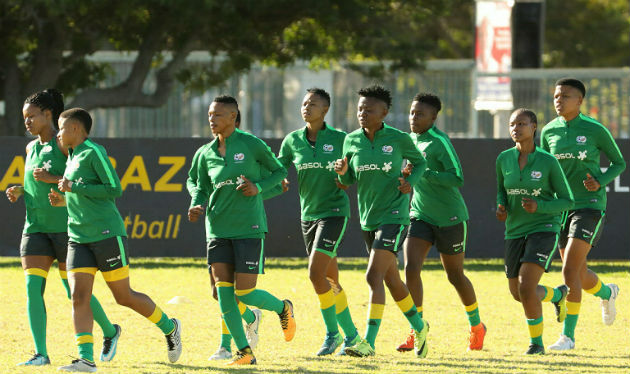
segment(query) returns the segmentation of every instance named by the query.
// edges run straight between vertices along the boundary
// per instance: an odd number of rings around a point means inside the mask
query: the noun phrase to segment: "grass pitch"
[[[260,340],[256,353],[258,366],[226,369],[225,363],[206,360],[219,345],[220,332],[218,303],[211,298],[207,270],[203,259],[136,259],[132,261],[131,281],[133,288],[146,293],[171,316],[182,320],[184,352],[178,364],[170,364],[167,359],[164,337],[156,327],[130,310],[116,305],[101,276],[97,275],[94,291],[112,321],[123,328],[116,358],[110,363],[96,362],[100,373],[208,373],[221,372],[254,373],[505,373],[629,373],[630,367],[630,262],[598,262],[591,265],[605,283],[617,283],[621,290],[617,304],[618,314],[614,326],[603,326],[599,300],[584,292],[580,318],[576,332],[576,349],[565,353],[548,353],[541,357],[526,357],[522,354],[529,344],[527,327],[521,305],[510,298],[501,260],[467,260],[466,271],[476,290],[481,316],[488,329],[483,352],[467,352],[468,325],[466,315],[455,291],[448,282],[439,262],[428,260],[422,273],[425,290],[424,316],[430,323],[428,358],[419,360],[411,353],[398,353],[394,348],[405,338],[409,328],[406,320],[389,296],[376,346],[377,356],[366,359],[333,356],[318,358],[313,355],[322,343],[325,332],[317,298],[308,279],[306,259],[273,259],[267,261],[266,274],[259,278],[259,287],[268,290],[278,297],[290,299],[294,302],[298,329],[293,342],[284,342],[277,316],[265,311],[260,330]],[[55,268],[50,270],[45,296],[48,314],[48,351],[53,365],[41,368],[15,367],[32,355],[33,345],[27,321],[24,278],[18,258],[0,258],[0,293],[3,303],[0,314],[0,373],[52,373],[76,356],[71,318],[71,308]],[[362,336],[364,332],[368,300],[368,287],[364,280],[367,259],[340,259],[340,280],[348,295],[350,310]],[[562,325],[556,322],[552,304],[545,304],[544,308],[544,342],[546,346],[555,342],[562,330]],[[562,282],[558,264],[542,280],[543,284],[554,286]],[[95,358],[100,354],[102,333],[95,324]],[[167,304],[174,296],[182,296],[180,304]]]

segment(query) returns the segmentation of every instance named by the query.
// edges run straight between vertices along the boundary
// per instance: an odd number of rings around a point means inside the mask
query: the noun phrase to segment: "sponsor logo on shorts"
[[[538,181],[540,180],[542,176],[542,172],[538,171],[533,171],[532,170],[531,175],[532,180]]]
[[[581,230],[583,233],[583,237],[589,239],[587,238],[591,238],[593,234],[594,233],[583,228]]]
[[[252,261],[246,261],[245,264],[248,265],[248,269],[251,270],[255,269],[259,264],[259,263],[257,260],[256,262]]]
[[[108,267],[115,267],[120,262],[121,258],[121,257],[119,254],[118,256],[106,259],[106,263],[110,266]]]
[[[244,161],[245,155],[242,153],[237,153],[232,157],[234,157],[234,161],[240,162],[238,161]]]
[[[389,145],[384,145],[382,148],[383,153],[386,154],[391,154],[393,151],[393,147]]]
[[[331,240],[326,238],[323,239],[324,245],[326,247],[331,247],[335,245],[336,241]]]
[[[324,152],[329,153],[333,151],[334,149],[333,145],[329,144],[324,144],[323,147]]]
[[[587,137],[585,136],[577,136],[576,140],[577,144],[582,145],[586,143],[587,139]]]
[[[535,254],[539,257],[539,261],[541,262],[545,262],[548,259],[549,255],[541,253],[537,253]]]

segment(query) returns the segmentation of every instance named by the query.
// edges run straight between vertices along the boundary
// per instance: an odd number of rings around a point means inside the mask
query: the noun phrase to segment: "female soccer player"
[[[567,317],[564,322],[564,329],[558,341],[548,348],[554,350],[567,350],[575,348],[575,338],[574,334],[580,310],[582,290],[601,298],[603,324],[610,325],[614,322],[616,314],[615,302],[620,288],[614,284],[603,284],[596,274],[587,267],[587,255],[600,239],[604,224],[606,205],[606,185],[614,180],[627,167],[623,157],[610,132],[601,124],[595,120],[580,113],[580,107],[586,92],[584,84],[577,79],[565,78],[555,83],[554,104],[558,117],[544,127],[541,136],[541,146],[557,158],[566,176],[575,199],[574,209],[565,213],[560,240],[560,253],[563,260],[563,272],[564,280],[569,289],[567,300]],[[600,170],[600,156],[603,152],[611,162],[605,173]]]
[[[239,105],[231,96],[219,96],[214,99],[209,108],[208,117],[215,140],[201,147],[196,163],[191,166],[191,174],[198,176],[197,187],[191,191],[192,197],[188,217],[193,223],[206,211],[206,230],[209,262],[216,284],[220,308],[227,327],[238,349],[230,365],[256,364],[256,360],[245,336],[235,295],[245,304],[276,312],[279,316],[286,342],[292,340],[295,333],[295,321],[293,317],[293,306],[289,300],[280,300],[266,291],[256,288],[257,276],[264,271],[264,238],[267,226],[261,193],[278,185],[286,175],[286,171],[263,141],[234,127]],[[261,176],[266,170],[272,173],[265,178]]]
[[[409,223],[409,194],[423,172],[426,162],[408,134],[387,125],[383,122],[391,105],[391,93],[381,86],[371,86],[358,91],[359,97],[357,113],[360,128],[347,135],[343,147],[343,158],[336,161],[334,166],[340,182],[345,185],[357,183],[357,190],[360,222],[367,249],[370,255],[366,276],[370,291],[370,304],[365,338],[355,345],[345,349],[346,354],[358,357],[374,356],[375,341],[383,314],[385,299],[384,281],[393,298],[414,329],[416,356],[425,357],[428,350],[426,342],[428,324],[423,321],[417,310],[406,286],[402,281],[398,270],[396,256]],[[401,169],[404,158],[415,166],[410,175],[406,179],[402,177]]]
[[[411,222],[404,247],[406,283],[418,311],[422,316],[423,300],[423,288],[420,273],[425,259],[432,245],[436,245],[443,266],[450,282],[458,293],[468,316],[470,327],[469,350],[482,350],[487,327],[480,320],[477,300],[473,286],[463,271],[467,233],[468,212],[463,198],[458,188],[463,185],[463,174],[458,157],[447,135],[435,127],[434,123],[441,108],[441,101],[436,95],[425,93],[415,95],[411,105],[409,119],[412,139],[427,161],[427,170],[417,184],[413,186],[414,192],[411,204]],[[406,341],[398,347],[399,352],[413,349],[414,336],[413,329]],[[403,174],[408,174],[411,170],[410,163]]]
[[[117,303],[132,309],[157,325],[166,336],[169,361],[176,362],[181,354],[181,323],[176,319],[170,319],[147,295],[137,292],[130,287],[125,225],[115,204],[115,198],[120,196],[122,192],[120,182],[104,148],[88,138],[92,123],[91,117],[87,111],[75,107],[60,114],[58,137],[62,145],[69,149],[68,162],[62,178],[58,184],[59,189],[65,196],[51,189],[49,200],[53,206],[67,205],[68,214],[68,257],[67,261],[73,306],[73,318],[79,357],[70,364],[59,368],[62,371],[96,372],[96,368],[93,358],[92,315],[89,309],[89,301],[96,272],[100,270]]]
[[[305,127],[288,134],[283,141],[279,153],[279,160],[287,169],[292,163],[296,167],[298,175],[302,231],[307,253],[309,257],[309,276],[320,302],[320,308],[326,328],[326,338],[316,355],[320,356],[332,354],[344,342],[339,354],[344,354],[344,347],[355,345],[360,339],[350,314],[345,293],[338,281],[337,250],[343,238],[350,212],[348,197],[337,180],[337,174],[333,171],[335,161],[341,157],[345,133],[335,129],[327,124],[324,119],[330,105],[330,95],[322,88],[312,88],[307,90],[301,108],[302,117],[306,123]],[[339,334],[338,323],[344,331],[345,339]]]
[[[501,153],[496,160],[497,190],[497,219],[505,222],[505,267],[511,293],[516,300],[522,303],[530,333],[530,345],[525,354],[545,354],[542,338],[543,328],[542,305],[540,300],[555,303],[559,321],[564,318],[564,300],[566,296],[566,287],[559,287],[554,289],[538,284],[544,272],[548,271],[557,248],[562,212],[573,207],[573,197],[565,177],[556,159],[535,145],[534,140],[537,124],[536,114],[529,110],[520,108],[513,112],[510,118],[510,135],[517,145]]]
[[[29,324],[35,345],[35,354],[31,359],[20,364],[36,366],[50,364],[46,343],[46,332],[47,316],[43,295],[50,266],[56,258],[63,284],[69,299],[70,293],[66,270],[66,260],[68,236],[67,232],[68,214],[65,207],[52,207],[47,199],[50,188],[57,189],[57,183],[62,177],[66,164],[67,150],[56,137],[58,116],[64,109],[63,97],[57,90],[49,89],[30,95],[24,102],[23,115],[27,131],[38,138],[27,144],[26,154],[24,186],[12,186],[5,191],[9,201],[14,202],[23,194],[26,208],[26,216],[20,249],[21,260],[26,276],[27,302],[27,312]],[[97,299],[93,295],[89,301],[93,316],[103,331],[104,338],[100,361],[109,361],[114,358],[118,339],[121,331],[120,326],[111,324]]]

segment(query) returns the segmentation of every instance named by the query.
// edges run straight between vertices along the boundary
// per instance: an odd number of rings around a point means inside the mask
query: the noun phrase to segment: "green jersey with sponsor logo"
[[[279,160],[287,169],[292,162],[297,170],[301,211],[301,220],[310,221],[328,217],[341,216],[349,217],[349,207],[349,200],[346,192],[336,186],[337,176],[334,170],[334,164],[336,160],[342,157],[343,144],[346,134],[325,124],[323,128],[318,132],[316,141],[313,146],[308,140],[306,127],[289,133],[282,142],[279,154]]]
[[[217,238],[233,239],[254,238],[263,238],[268,228],[263,203],[263,195],[266,191],[277,187],[286,176],[287,172],[264,142],[251,134],[236,129],[225,141],[226,145],[225,157],[221,156],[218,150],[218,138],[201,147],[195,157],[196,163],[192,164],[187,184],[191,197],[191,207],[207,203],[206,216],[206,239]],[[243,182],[241,175],[257,185],[261,193],[254,196],[244,196],[242,191],[235,189]]]
[[[411,138],[427,161],[427,168],[420,180],[414,187],[414,193],[411,205],[411,216],[437,226],[451,226],[467,220],[469,216],[465,202],[459,190],[464,180],[461,165],[455,150],[446,134],[433,126],[429,130],[421,134],[411,133]]]
[[[29,150],[27,154],[25,162],[24,185],[24,198],[26,209],[26,215],[23,233],[52,233],[67,232],[68,213],[66,207],[55,207],[51,206],[47,196],[51,188],[58,192],[57,185],[35,180],[33,176],[33,170],[37,168],[43,168],[50,174],[59,176],[63,175],[66,165],[67,158],[57,145],[57,140],[54,136],[49,142],[43,144],[37,139],[31,142],[27,147]]]
[[[575,198],[575,209],[586,208],[601,210],[606,210],[606,193],[605,186],[622,173],[626,165],[622,155],[609,130],[595,120],[580,113],[577,117],[567,122],[561,117],[556,118],[544,127],[541,134],[541,146],[557,158],[566,176]],[[590,192],[585,188],[583,182],[587,177],[587,172],[601,184],[600,190]],[[606,172],[602,172],[600,168],[600,155],[602,151],[611,162]]]
[[[65,193],[66,202],[68,213],[68,233],[70,240],[79,243],[87,243],[99,241],[116,236],[127,236],[123,221],[115,203],[115,198],[122,196],[122,190],[119,179],[103,147],[86,138],[86,140],[73,149],[69,149],[69,155],[63,177],[73,182],[70,192]]]
[[[514,147],[502,152],[496,160],[497,190],[497,205],[504,205],[507,212],[505,239],[515,239],[537,232],[559,232],[561,221],[561,212],[573,208],[573,197],[566,178],[558,162],[552,155],[536,146],[534,152],[528,155],[527,163],[524,168],[520,169],[518,159],[520,152]],[[535,200],[537,204],[537,210],[533,213],[528,213],[522,206],[522,198],[529,198]]]
[[[426,162],[408,134],[383,123],[383,128],[375,133],[374,140],[370,141],[361,128],[352,132],[346,136],[343,147],[343,156],[348,158],[348,171],[343,176],[339,176],[339,180],[342,184],[349,185],[356,182],[360,222],[362,229],[366,231],[372,231],[384,224],[409,224],[409,194],[403,194],[398,189],[400,183],[398,178],[402,177],[401,168],[405,158],[414,166],[411,175],[406,179],[412,186],[416,184],[426,168]]]

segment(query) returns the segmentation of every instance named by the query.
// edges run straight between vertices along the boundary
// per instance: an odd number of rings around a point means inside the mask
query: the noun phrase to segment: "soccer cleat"
[[[415,353],[418,358],[426,358],[428,351],[428,346],[427,337],[429,329],[429,323],[423,320],[424,326],[421,331],[414,331],[414,347]]]
[[[219,347],[219,348],[213,355],[208,358],[208,360],[226,360],[232,358],[232,353],[229,351],[224,347]]]
[[[562,351],[565,350],[570,350],[575,348],[575,344],[573,340],[567,336],[565,335],[561,335],[557,342],[547,347],[550,350]]]
[[[259,309],[253,309],[252,311],[255,317],[254,322],[247,324],[245,331],[247,340],[251,349],[255,349],[257,345],[259,339],[258,330],[262,317],[262,311]]]
[[[70,365],[59,367],[57,371],[78,372],[92,372],[92,373],[97,371],[96,365],[84,359],[74,359]]]
[[[114,324],[115,330],[116,328],[116,333],[113,337],[109,338],[105,337],[103,339],[103,345],[100,357],[101,361],[105,362],[113,360],[114,356],[116,355],[117,345],[118,340],[121,334],[121,328],[118,324]]]
[[[483,346],[484,339],[487,331],[485,324],[481,323],[478,326],[471,327],[469,340],[469,344],[468,351],[477,350],[482,350]]]
[[[28,360],[24,362],[18,364],[18,366],[41,366],[47,365],[51,364],[49,358],[38,353],[36,353]]]
[[[557,317],[557,321],[562,323],[565,319],[567,314],[566,299],[568,292],[568,287],[565,285],[561,285],[557,287],[561,292],[562,294],[561,299],[557,302],[552,302],[555,308],[555,312]]]
[[[327,333],[324,342],[319,350],[316,355],[321,356],[329,355],[335,352],[335,350],[342,344],[343,340],[341,333],[338,332],[334,333]]]
[[[180,357],[182,352],[181,331],[182,330],[181,323],[178,319],[172,318],[173,323],[175,327],[173,331],[169,334],[165,335],[168,349],[168,358],[171,363],[175,363]]]
[[[295,335],[296,329],[296,325],[294,315],[293,306],[290,300],[287,299],[282,301],[285,303],[284,310],[279,315],[281,326],[285,337],[285,341],[291,341]]]
[[[367,340],[361,339],[359,343],[353,346],[345,348],[346,355],[354,357],[363,357],[374,356],[375,352]]]
[[[619,287],[615,284],[606,284],[611,290],[611,294],[609,300],[601,300],[602,314],[602,320],[605,325],[611,325],[615,322],[616,312],[615,302],[619,292]]]
[[[543,346],[536,344],[530,344],[529,348],[528,349],[524,354],[527,355],[543,355],[545,354],[545,350]]]
[[[413,350],[414,348],[415,332],[412,328],[406,339],[406,341],[401,344],[397,347],[397,351],[401,352],[405,352]]]
[[[250,347],[246,347],[243,349],[237,351],[232,360],[227,365],[231,366],[238,365],[252,365],[256,364],[256,359]]]
[[[351,347],[356,345],[357,344],[361,341],[361,338],[357,332],[354,338],[350,339],[346,336],[344,339],[343,343],[340,350],[336,355],[339,356],[344,356],[346,355],[345,350],[347,347]]]

